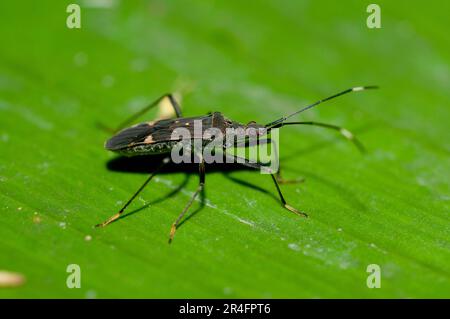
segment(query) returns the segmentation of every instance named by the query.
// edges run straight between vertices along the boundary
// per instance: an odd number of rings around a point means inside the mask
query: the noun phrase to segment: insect
[[[120,218],[125,210],[152,179],[164,166],[171,162],[170,152],[180,140],[173,139],[172,134],[177,128],[187,128],[192,134],[192,140],[200,140],[205,143],[203,133],[206,129],[215,128],[226,134],[226,129],[233,128],[264,128],[268,134],[273,129],[291,125],[312,125],[334,130],[340,133],[343,137],[352,142],[363,152],[363,146],[349,130],[339,126],[324,123],[309,121],[287,121],[291,118],[322,103],[351,92],[377,88],[377,86],[361,86],[350,88],[306,106],[295,112],[264,125],[258,124],[252,121],[245,125],[227,118],[219,112],[214,112],[204,116],[186,118],[182,116],[181,108],[172,94],[165,94],[123,122],[115,132],[118,132],[105,143],[105,149],[124,155],[129,156],[160,154],[168,154],[134,194],[118,212],[96,227],[104,227]],[[175,118],[141,123],[124,129],[131,123],[164,100],[167,98],[177,117]],[[205,159],[199,158],[199,183],[196,190],[180,214],[172,224],[169,237],[169,244],[173,240],[177,227],[196,198],[203,191],[205,184]],[[273,181],[283,207],[299,216],[308,217],[305,213],[298,210],[287,203],[283,195],[279,184],[290,182],[281,177],[280,168],[278,171],[270,174]],[[261,168],[261,164],[245,161],[241,163],[254,169]],[[202,130],[200,134],[193,129],[195,121],[200,121],[202,125]],[[235,143],[231,145],[222,144],[223,149],[239,146]]]

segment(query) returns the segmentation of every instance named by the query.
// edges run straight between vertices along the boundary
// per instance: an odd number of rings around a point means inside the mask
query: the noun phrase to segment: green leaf
[[[81,29],[66,28],[68,2],[42,1],[27,4],[3,0],[0,5],[0,188],[0,270],[22,274],[27,282],[16,287],[0,288],[0,297],[106,298],[110,297],[247,298],[273,297],[302,298],[357,297],[361,298],[448,297],[450,292],[449,193],[449,79],[448,4],[437,1],[422,3],[380,1],[382,29],[367,29],[366,4],[360,2],[300,1],[106,1],[107,7],[93,7],[97,1],[81,1]],[[101,230],[92,227],[118,211],[157,164],[154,160],[132,161],[117,168],[116,155],[106,152],[102,145],[109,136],[95,126],[98,121],[113,127],[140,108],[168,91],[180,93],[185,116],[197,116],[216,110],[237,121],[267,123],[350,86],[379,84],[380,90],[354,93],[326,103],[299,115],[296,120],[324,122],[343,126],[356,133],[369,151],[364,155],[333,131],[311,126],[287,126],[280,130],[281,163],[285,179],[305,178],[305,183],[280,186],[289,204],[310,215],[304,219],[282,208],[270,177],[251,170],[207,166],[205,207],[196,201],[171,244],[167,243],[170,227],[189,200],[199,182],[195,167],[186,172],[181,168],[159,174],[129,208],[127,216]],[[66,287],[67,265],[76,264],[81,268],[81,289],[70,289]],[[368,289],[369,264],[379,264],[381,271],[381,288]],[[142,118],[148,121],[156,117],[156,111]]]

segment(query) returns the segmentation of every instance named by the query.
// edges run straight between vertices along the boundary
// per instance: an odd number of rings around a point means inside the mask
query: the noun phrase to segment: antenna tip
[[[370,85],[372,86],[364,86],[354,87],[353,86],[352,91],[361,91],[369,89],[378,89],[379,87],[375,85]]]

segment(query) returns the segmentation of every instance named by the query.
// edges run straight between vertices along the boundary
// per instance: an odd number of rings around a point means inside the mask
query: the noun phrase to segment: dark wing
[[[183,127],[189,130],[192,138],[202,138],[202,132],[194,132],[194,120],[201,120],[203,131],[207,128],[211,127],[211,115],[207,116],[205,116],[190,118],[185,118],[167,119],[154,122],[143,123],[124,129],[111,138],[106,142],[105,147],[108,150],[115,151],[129,147],[138,144],[149,144],[161,142],[165,142],[173,140],[171,137],[172,133],[176,128]]]
[[[133,144],[142,142],[151,134],[153,130],[152,126],[147,123],[142,123],[123,130],[118,133],[108,140],[105,145],[106,149],[113,151],[121,149],[128,147]]]

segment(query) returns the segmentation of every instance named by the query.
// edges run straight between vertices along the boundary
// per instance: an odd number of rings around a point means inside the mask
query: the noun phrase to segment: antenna
[[[363,86],[353,87],[328,97],[318,101],[303,108],[287,116],[281,118],[277,120],[265,125],[265,127],[269,129],[274,127],[282,123],[293,116],[303,112],[316,106],[324,102],[335,98],[344,95],[348,93],[353,92],[361,91],[369,89],[376,89],[379,87],[374,85],[373,85],[371,86]]]

